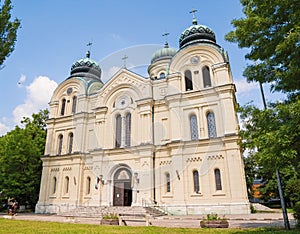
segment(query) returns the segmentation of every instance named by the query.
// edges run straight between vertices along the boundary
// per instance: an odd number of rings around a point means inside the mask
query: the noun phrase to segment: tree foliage
[[[248,65],[244,72],[244,76],[250,81],[259,81],[263,83],[268,82],[272,83],[272,89],[277,91],[290,92],[294,92],[300,90],[300,78],[299,80],[300,68],[299,64],[300,58],[300,0],[240,0],[246,18],[235,19],[232,22],[236,30],[229,32],[226,36],[226,40],[237,43],[240,48],[249,48],[250,52],[246,56],[247,59],[258,62],[258,64]]]
[[[40,181],[42,166],[40,158],[44,152],[46,137],[45,121],[48,117],[48,110],[43,110],[37,114],[33,114],[31,118],[24,118],[22,122],[25,126],[23,129],[17,126],[11,131],[4,136],[0,138],[0,190],[6,197],[17,198],[21,204],[27,203],[33,205],[37,202],[39,193]]]
[[[277,181],[274,173],[276,168],[279,169],[282,176],[282,183],[285,188],[286,195],[288,195],[293,202],[300,198],[300,190],[294,188],[300,181],[300,102],[300,98],[297,99],[292,101],[290,100],[283,103],[277,103],[269,106],[268,110],[261,110],[252,105],[241,107],[240,112],[244,125],[242,130],[240,131],[243,141],[242,145],[244,149],[248,149],[250,153],[249,157],[254,160],[256,164],[260,166],[260,176],[264,178],[266,183],[261,192],[267,196],[271,194],[277,195]]]
[[[245,58],[252,62],[245,68],[244,75],[249,82],[254,81],[271,84],[271,91],[276,92],[276,91],[285,92],[288,98],[282,103],[270,103],[267,110],[261,110],[253,105],[246,105],[240,109],[241,117],[244,124],[244,129],[240,132],[242,139],[242,144],[243,148],[248,150],[249,154],[246,163],[246,171],[248,184],[253,176],[253,172],[263,178],[265,183],[261,191],[268,199],[270,195],[277,196],[277,179],[275,173],[276,168],[280,171],[282,185],[286,196],[293,202],[299,201],[300,197],[300,192],[299,188],[300,180],[300,96],[300,68],[299,64],[300,58],[300,0],[240,0],[245,17],[239,19],[235,19],[231,22],[235,28],[224,37],[229,41],[237,43],[240,48],[248,48],[249,52],[246,54]]]
[[[17,36],[17,31],[20,26],[20,22],[17,18],[12,21],[11,20],[11,15],[10,13],[12,9],[11,1],[9,0],[5,0],[3,5],[0,9],[0,68],[3,63],[4,63],[5,59],[9,56],[14,49],[15,44]],[[0,0],[0,4],[1,4],[1,0]]]

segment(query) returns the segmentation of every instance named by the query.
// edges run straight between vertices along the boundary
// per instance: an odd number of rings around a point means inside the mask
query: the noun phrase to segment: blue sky
[[[99,62],[103,72],[102,78],[104,82],[123,64],[122,57],[128,55],[127,64],[128,69],[136,67],[146,68],[150,61],[152,53],[163,46],[166,39],[162,37],[162,33],[169,32],[168,42],[171,47],[178,48],[178,42],[181,32],[192,24],[192,16],[189,12],[194,8],[198,10],[195,14],[199,24],[207,25],[215,32],[218,44],[228,51],[233,75],[237,88],[237,100],[242,105],[252,100],[261,107],[261,99],[257,84],[247,84],[241,74],[247,63],[244,58],[246,51],[238,48],[236,44],[230,43],[224,40],[224,35],[234,28],[231,24],[232,19],[243,17],[242,9],[238,0],[192,0],[178,1],[154,0],[150,1],[122,0],[42,0],[38,1],[30,0],[12,0],[13,7],[12,16],[20,18],[22,26],[19,30],[15,50],[4,63],[5,67],[0,72],[1,89],[0,94],[0,136],[15,127],[24,116],[30,116],[33,112],[37,113],[41,109],[47,108],[53,91],[57,85],[68,77],[72,63],[85,56],[88,42],[92,42],[91,51],[91,58]],[[272,95],[265,89],[267,101],[275,97]]]

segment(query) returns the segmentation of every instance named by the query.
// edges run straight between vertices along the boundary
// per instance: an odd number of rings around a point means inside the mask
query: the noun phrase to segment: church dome
[[[161,59],[171,59],[177,52],[178,51],[174,48],[171,48],[169,47],[167,41],[164,46],[164,48],[157,50],[152,56],[151,60],[151,64]]]
[[[98,63],[90,58],[90,54],[88,50],[86,57],[86,58],[81,59],[73,63],[71,68],[70,77],[68,78],[75,77],[83,77],[92,78],[96,79],[101,80],[101,69]]]
[[[215,44],[216,42],[216,40],[214,32],[208,27],[204,25],[198,25],[197,20],[195,19],[193,19],[193,25],[183,31],[180,37],[179,41],[179,45],[180,49],[185,47],[191,44],[206,42]]]

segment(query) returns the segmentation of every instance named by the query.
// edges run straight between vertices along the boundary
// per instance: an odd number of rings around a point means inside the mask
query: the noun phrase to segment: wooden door
[[[116,182],[114,185],[114,194],[113,205],[116,206],[123,206],[124,202],[124,183],[122,182]]]

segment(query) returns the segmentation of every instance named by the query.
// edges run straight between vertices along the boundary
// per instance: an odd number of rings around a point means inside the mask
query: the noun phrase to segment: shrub
[[[257,213],[257,211],[251,203],[250,205],[250,209],[251,213]]]
[[[296,221],[297,228],[298,227],[300,227],[300,201],[298,201],[293,208],[293,215]]]
[[[102,218],[102,219],[106,220],[111,219],[116,220],[120,219],[119,218],[117,214],[108,213],[110,214],[103,215]]]

